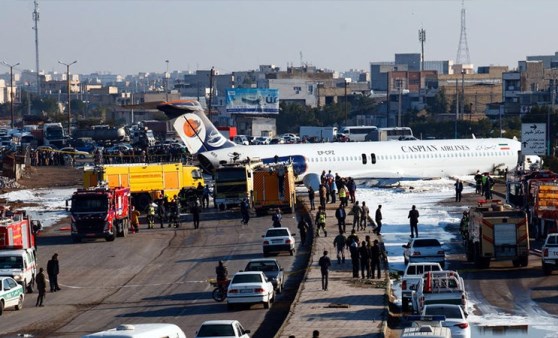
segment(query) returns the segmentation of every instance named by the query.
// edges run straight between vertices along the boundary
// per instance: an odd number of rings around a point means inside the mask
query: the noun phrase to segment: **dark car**
[[[277,293],[281,293],[283,289],[284,285],[284,274],[283,269],[277,261],[276,259],[253,259],[248,262],[244,270],[245,271],[260,271],[264,273],[267,278],[271,281]]]

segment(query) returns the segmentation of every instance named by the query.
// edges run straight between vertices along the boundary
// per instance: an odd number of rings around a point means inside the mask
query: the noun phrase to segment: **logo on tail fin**
[[[205,115],[203,118],[194,113],[187,113],[177,118],[173,125],[178,134],[185,144],[191,154],[195,154],[224,147],[234,146],[234,144],[228,140],[208,121],[209,125],[204,123]]]

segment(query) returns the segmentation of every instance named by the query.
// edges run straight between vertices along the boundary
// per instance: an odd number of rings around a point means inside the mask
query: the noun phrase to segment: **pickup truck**
[[[555,267],[558,266],[558,233],[549,233],[542,248],[542,268],[545,275],[550,275]]]
[[[409,263],[406,267],[401,279],[401,291],[402,311],[406,312],[410,310],[409,306],[411,302],[413,291],[416,291],[417,286],[422,278],[424,273],[432,271],[442,271],[442,267],[439,263],[429,262],[422,262],[418,263]]]
[[[422,313],[425,305],[430,304],[456,304],[461,306],[465,313],[467,310],[467,293],[466,293],[463,279],[459,276],[458,272],[454,271],[445,270],[443,271],[434,271],[424,273],[417,286],[417,290],[413,292],[413,296],[412,300],[413,304],[413,310],[417,313]]]

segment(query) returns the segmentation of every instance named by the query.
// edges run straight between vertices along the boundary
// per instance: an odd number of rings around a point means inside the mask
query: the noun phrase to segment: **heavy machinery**
[[[251,193],[253,190],[253,180],[252,178],[254,166],[257,164],[242,162],[244,163],[223,164],[214,171],[214,191],[215,204],[221,211],[231,207],[239,206],[244,198],[251,200]],[[262,162],[257,162],[258,164]]]
[[[141,163],[136,164],[124,164],[104,165],[84,168],[84,188],[96,187],[104,181],[109,188],[124,187],[130,188],[134,206],[140,210],[144,210],[153,201],[161,197],[161,193],[171,198],[175,195],[178,195],[181,189],[196,189],[199,182],[204,186],[204,181],[201,170],[197,167],[184,165],[181,163],[170,163],[166,164],[158,163],[151,164]]]
[[[257,215],[264,215],[270,210],[278,208],[287,213],[292,213],[296,202],[295,176],[292,164],[277,163],[279,164],[273,164],[259,165],[253,169],[253,185],[252,202]]]
[[[66,210],[71,212],[71,234],[73,242],[80,242],[84,238],[105,238],[106,241],[114,241],[115,237],[124,237],[127,235],[130,223],[130,189],[123,187],[112,188],[105,186],[99,186],[86,189],[79,189],[73,193],[71,200],[66,201]],[[71,207],[68,206],[68,202],[71,202]]]
[[[490,200],[488,201],[480,201],[478,206],[470,208],[468,212],[464,214],[461,223],[461,233],[463,237],[467,260],[474,263],[479,268],[488,268],[490,264],[491,260],[511,260],[514,267],[524,266],[528,266],[529,244],[529,236],[527,215],[523,210],[514,209],[498,200]]]

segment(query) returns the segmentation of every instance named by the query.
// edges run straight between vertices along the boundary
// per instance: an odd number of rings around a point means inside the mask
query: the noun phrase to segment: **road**
[[[242,269],[249,259],[261,257],[261,236],[269,223],[267,218],[253,219],[249,225],[240,225],[239,217],[205,221],[202,214],[201,229],[195,231],[190,223],[176,230],[170,228],[149,230],[143,229],[138,233],[125,238],[117,238],[115,242],[106,242],[102,240],[72,243],[69,234],[55,228],[41,235],[39,239],[38,258],[40,266],[45,267],[48,260],[56,251],[59,255],[61,273],[58,279],[62,291],[47,294],[44,308],[35,308],[36,293],[27,294],[23,311],[6,311],[0,320],[3,333],[0,337],[12,337],[16,334],[26,333],[42,337],[76,337],[114,327],[122,323],[168,322],[176,324],[184,330],[188,337],[192,337],[203,321],[213,319],[238,319],[247,329],[251,329],[253,337],[268,337],[272,335],[265,328],[276,331],[281,323],[274,315],[274,308],[288,309],[289,302],[298,285],[294,278],[287,279],[285,292],[279,296],[271,311],[264,310],[262,304],[229,313],[226,308],[226,303],[216,303],[211,297],[212,288],[206,280],[215,276],[214,270],[218,260],[225,260],[230,274]],[[287,273],[304,265],[304,250],[299,250],[295,256],[283,255],[277,257]],[[284,225],[296,230],[294,218],[285,217]],[[264,318],[269,324],[258,330]]]

